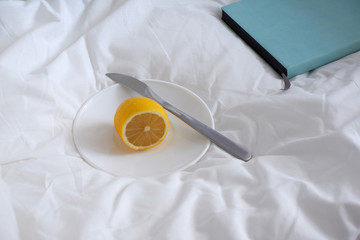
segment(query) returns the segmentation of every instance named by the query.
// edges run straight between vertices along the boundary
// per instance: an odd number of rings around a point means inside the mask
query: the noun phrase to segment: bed
[[[280,76],[221,20],[221,7],[235,1],[223,0],[200,0],[64,1],[0,1],[0,239],[244,239],[360,239],[360,51],[291,79],[292,87],[282,92],[283,82]],[[209,141],[190,128],[183,127],[193,135],[177,151],[181,161],[187,163],[164,173],[141,175],[109,172],[85,159],[74,140],[74,122],[83,106],[107,90],[121,87],[104,75],[109,72],[122,73],[147,81],[170,85],[187,93],[177,101],[195,115],[200,111],[191,101],[191,97],[198,99],[210,117],[209,124],[214,124],[215,129],[250,151],[253,156],[248,163],[235,158],[213,144],[207,143],[196,158],[181,154],[187,151],[189,142]],[[101,118],[105,105],[95,108]],[[91,125],[83,131],[90,134],[95,129]],[[166,147],[161,147],[152,151],[160,152]],[[102,152],[104,159],[106,165],[106,152]],[[131,172],[138,172],[136,166]]]

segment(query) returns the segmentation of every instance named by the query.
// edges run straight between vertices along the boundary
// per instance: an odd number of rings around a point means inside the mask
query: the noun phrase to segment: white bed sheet
[[[343,239],[360,239],[360,51],[305,74],[292,78],[292,88],[283,93],[281,79],[273,70],[221,21],[221,7],[235,1],[221,0],[197,0],[67,1],[56,0],[52,1],[0,1],[0,239]],[[104,75],[108,72],[120,72],[144,79],[155,79],[176,83],[194,92],[204,100],[212,112],[217,130],[250,149],[255,157],[247,163],[237,160],[213,145],[199,162],[183,170],[159,177],[140,179],[113,176],[92,167],[81,158],[72,140],[72,122],[79,108],[88,98],[114,83]]]

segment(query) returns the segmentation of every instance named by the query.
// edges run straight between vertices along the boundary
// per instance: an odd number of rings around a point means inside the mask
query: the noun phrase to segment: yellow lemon
[[[114,118],[114,125],[117,132],[126,145],[135,150],[141,150],[154,147],[161,143],[165,138],[167,134],[169,126],[168,118],[165,109],[155,101],[149,98],[139,96],[137,97],[129,98],[120,104],[116,111]]]

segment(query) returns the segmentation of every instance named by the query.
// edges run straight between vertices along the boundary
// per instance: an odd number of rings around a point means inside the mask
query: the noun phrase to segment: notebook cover
[[[347,55],[360,50],[360,0],[243,0],[226,6],[222,7],[222,19],[280,74],[284,74],[289,78],[311,70]]]

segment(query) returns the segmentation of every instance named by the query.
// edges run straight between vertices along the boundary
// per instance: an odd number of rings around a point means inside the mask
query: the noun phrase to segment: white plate
[[[128,176],[137,178],[157,176],[183,169],[199,160],[205,153],[209,147],[210,141],[173,115],[168,112],[169,122],[169,131],[167,136],[161,144],[151,149],[140,151],[136,151],[129,148],[123,143],[116,131],[113,124],[113,119],[118,105],[125,100],[131,97],[138,96],[138,94],[131,90],[116,84],[101,91],[85,102],[78,112],[73,123],[73,136],[74,142],[81,156],[92,166],[117,176]],[[167,82],[155,80],[147,80],[146,83],[157,93],[170,103],[206,124],[214,129],[214,121],[210,111],[207,106],[197,95],[181,86]]]

